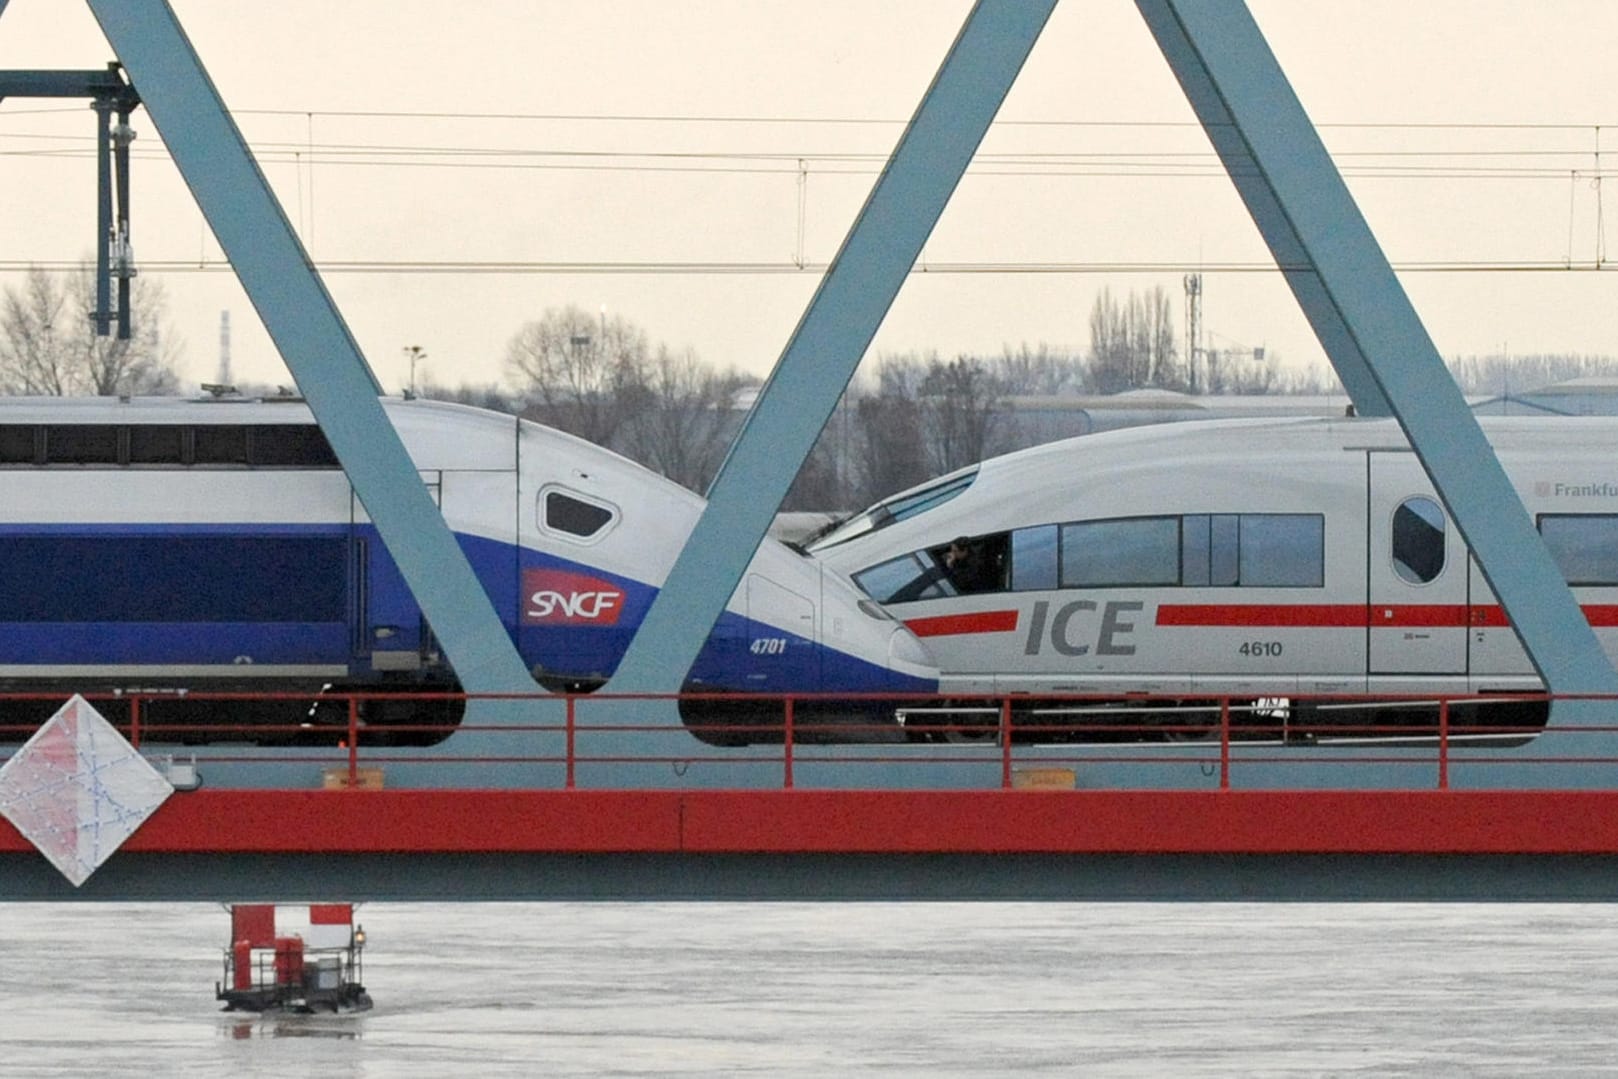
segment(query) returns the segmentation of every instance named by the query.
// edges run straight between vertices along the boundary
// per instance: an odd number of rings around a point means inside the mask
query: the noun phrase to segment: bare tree
[[[1235,349],[1223,352],[1209,349],[1209,392],[1246,395],[1264,395],[1278,392],[1283,383],[1273,354]]]
[[[178,392],[179,380],[175,368],[178,358],[178,349],[171,336],[164,334],[163,314],[166,308],[166,300],[159,282],[136,279],[131,288],[132,336],[126,340],[90,333],[85,337],[84,361],[89,370],[93,393],[104,395],[127,394],[172,394]],[[94,282],[92,273],[86,270],[73,279],[78,305],[88,323],[94,308]]]
[[[920,386],[926,436],[933,470],[938,475],[983,459],[992,429],[1002,412],[1003,386],[979,359],[962,356],[946,364],[934,357],[929,362],[926,376]]]
[[[463,383],[453,387],[426,380],[421,384],[419,395],[424,398],[459,403],[498,412],[514,414],[521,412],[522,402],[513,398],[512,394],[496,383],[478,384]]]
[[[1142,296],[1131,295],[1131,308],[1138,325],[1138,347],[1147,354],[1147,385],[1166,389],[1183,390],[1189,388],[1189,382],[1179,361],[1173,326],[1174,320],[1168,293],[1160,284]]]
[[[919,399],[926,368],[913,357],[884,357],[877,369],[877,391],[860,399],[854,412],[860,448],[856,464],[858,491],[855,503],[866,504],[926,480],[930,475],[922,426],[923,417]]]
[[[1082,357],[1056,349],[1042,342],[1034,349],[1024,342],[1014,350],[1008,345],[990,366],[992,373],[1000,382],[1006,395],[1054,396],[1066,392],[1077,392],[1084,387],[1085,372]]]
[[[1618,378],[1618,361],[1609,356],[1562,354],[1529,354],[1509,355],[1496,355],[1457,357],[1448,361],[1448,368],[1463,392],[1498,394],[1504,396],[1538,389],[1574,378],[1587,377]]]
[[[88,266],[72,276],[58,276],[36,267],[30,269],[20,287],[7,286],[0,304],[0,390],[10,394],[64,396],[70,395],[165,394],[177,392],[179,380],[175,369],[179,348],[164,327],[166,302],[160,284],[137,278],[131,293],[133,336],[128,340],[97,336],[94,331],[94,280]]]
[[[1113,298],[1110,290],[1104,287],[1093,303],[1089,321],[1091,343],[1090,364],[1090,382],[1099,393],[1113,393],[1142,385],[1144,372],[1138,368],[1129,336],[1124,312]]]
[[[64,396],[75,392],[70,342],[76,326],[68,315],[68,294],[48,273],[38,268],[30,268],[21,288],[7,286],[4,295],[4,308],[0,315],[0,331],[4,334],[0,347],[0,386],[9,394]]]
[[[837,458],[836,436],[829,424],[817,440],[794,480],[781,506],[782,511],[832,511],[847,510],[857,503],[846,483]]]
[[[854,443],[863,439],[855,431],[855,419],[859,403],[869,392],[857,380],[846,388],[794,480],[781,509],[788,511],[846,511],[864,504],[861,498],[862,489],[854,477],[856,452]]]
[[[507,378],[516,390],[532,402],[528,414],[550,425],[608,447],[628,421],[644,406],[648,347],[645,332],[621,316],[596,318],[580,307],[571,305],[547,310],[538,320],[525,324],[509,342],[505,362]]]
[[[1187,384],[1177,356],[1171,309],[1166,291],[1159,286],[1144,296],[1133,293],[1123,306],[1114,300],[1109,289],[1103,289],[1093,305],[1090,320],[1091,344],[1090,377],[1095,389],[1103,394],[1150,386],[1181,390]]]
[[[620,444],[628,456],[693,490],[703,491],[716,473],[740,420],[734,404],[736,394],[749,382],[734,371],[719,373],[703,364],[691,349],[677,355],[662,345],[646,370],[641,407],[628,422]]]

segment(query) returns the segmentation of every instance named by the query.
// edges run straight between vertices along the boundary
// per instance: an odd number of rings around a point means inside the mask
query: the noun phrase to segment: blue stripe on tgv
[[[371,524],[255,525],[25,525],[0,528],[0,664],[226,664],[248,656],[256,663],[341,665],[352,662],[354,604],[350,536],[369,542],[367,632],[372,620],[402,624],[392,646],[416,647],[419,611]],[[574,675],[611,675],[658,589],[584,564],[485,538],[459,534],[458,541],[527,663]],[[690,673],[705,684],[746,691],[923,689],[882,666],[827,648],[750,618],[725,611]],[[617,626],[519,626],[521,569],[550,567],[599,577],[625,592],[624,608]],[[780,652],[752,653],[754,640],[787,642]]]

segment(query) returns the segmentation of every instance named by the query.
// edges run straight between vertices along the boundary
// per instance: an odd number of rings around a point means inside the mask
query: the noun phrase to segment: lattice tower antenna
[[[228,386],[233,384],[231,368],[230,343],[230,315],[228,310],[222,310],[220,317],[219,346],[219,360],[216,381],[219,385]]]
[[[1192,394],[1206,392],[1210,387],[1199,385],[1199,375],[1203,361],[1202,334],[1202,277],[1200,273],[1192,273],[1184,276],[1185,302],[1185,338],[1189,381]]]

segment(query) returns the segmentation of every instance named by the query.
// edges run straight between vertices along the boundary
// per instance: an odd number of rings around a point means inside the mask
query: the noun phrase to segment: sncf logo
[[[559,570],[525,569],[522,578],[525,599],[522,617],[523,624],[571,624],[608,626],[616,624],[622,611],[625,595],[621,589],[608,581],[582,574]]]

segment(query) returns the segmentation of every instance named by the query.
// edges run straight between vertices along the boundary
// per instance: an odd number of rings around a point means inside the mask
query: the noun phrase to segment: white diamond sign
[[[88,702],[76,695],[0,768],[0,812],[77,887],[83,883],[175,790]]]

